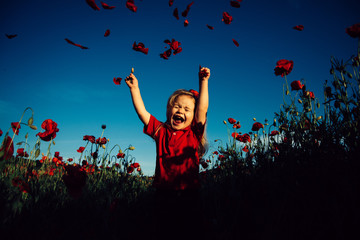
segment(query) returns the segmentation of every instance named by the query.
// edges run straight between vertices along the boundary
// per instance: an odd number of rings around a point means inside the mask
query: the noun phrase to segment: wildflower
[[[17,150],[17,157],[28,157],[29,156],[27,152],[23,150],[25,149],[24,148],[20,148],[18,149]]]
[[[213,154],[218,155],[219,154],[218,151],[214,151]]]
[[[288,75],[292,70],[293,66],[293,62],[291,59],[290,61],[285,59],[282,59],[278,61],[277,61],[275,69],[274,67],[275,75],[277,76],[281,75],[281,77],[284,77],[284,75]]]
[[[79,147],[79,150],[78,148],[77,152],[82,153],[84,151],[85,147]]]
[[[252,131],[257,131],[262,128],[264,128],[264,125],[258,122],[255,122],[252,127]]]
[[[107,140],[104,136],[103,138],[99,138],[96,140],[96,144],[103,145],[107,143]]]
[[[355,24],[347,28],[346,27],[346,32],[350,37],[355,38],[360,38],[360,23],[356,23],[358,24]]]
[[[232,17],[229,13],[225,12],[223,12],[223,16],[222,21],[226,24],[230,24],[232,22],[233,18]]]
[[[12,179],[12,184],[14,187],[18,187],[21,192],[25,193],[29,193],[30,191],[30,189],[29,184],[20,179],[20,177],[16,177]]]
[[[127,0],[126,5],[127,8],[133,12],[136,12],[137,10],[137,6],[135,6],[134,1],[135,0]]]
[[[271,136],[275,136],[280,134],[279,131],[275,130],[271,131],[272,132],[268,135]]]
[[[231,136],[234,138],[237,138],[239,134],[237,132],[233,132]]]
[[[57,123],[50,119],[48,119],[44,121],[41,126],[45,131],[46,132],[41,133],[40,131],[39,133],[35,135],[38,136],[44,141],[49,141],[55,138],[56,137],[56,133],[60,130],[57,127]]]
[[[246,134],[243,134],[241,138],[241,142],[245,143],[248,142],[250,143],[251,142],[251,138],[249,134],[245,133]]]
[[[117,158],[124,158],[125,156],[125,154],[120,152],[117,154]]]
[[[73,158],[68,158],[67,160],[68,162],[72,162],[73,160]]]
[[[95,143],[95,137],[93,136],[85,135],[83,138],[83,140],[88,141],[92,142],[90,143]]]
[[[234,123],[236,124],[233,124],[233,128],[236,129],[242,128],[240,127],[242,126],[238,123]]]
[[[247,152],[249,152],[248,146],[245,146],[242,150],[242,151]]]
[[[120,167],[120,164],[119,163],[115,163],[115,167],[118,168]]]
[[[8,135],[6,139],[5,139],[3,144],[0,149],[0,152],[2,156],[0,156],[0,159],[5,158],[3,159],[7,160],[13,156],[14,151],[14,147],[11,136],[10,138]]]
[[[134,163],[132,164],[134,168],[136,168],[140,167],[140,164],[138,163]]]
[[[308,91],[304,94],[307,94],[305,95],[311,98],[311,99],[315,99],[315,96],[313,92],[309,91]]]
[[[228,118],[228,122],[231,124],[237,123],[236,122],[236,120],[232,118]]]
[[[134,42],[133,45],[133,50],[141,52],[145,54],[148,54],[148,50],[150,49],[144,47],[146,46],[141,42],[140,41],[137,45],[136,42]]]
[[[12,122],[11,125],[13,132],[17,135],[18,135],[20,127],[21,127],[19,123],[20,122]]]
[[[291,90],[300,90],[302,89],[304,85],[302,84],[301,83],[298,79],[297,81],[293,81],[291,84]]]
[[[133,166],[129,166],[127,169],[127,173],[130,174],[134,171],[134,170]]]

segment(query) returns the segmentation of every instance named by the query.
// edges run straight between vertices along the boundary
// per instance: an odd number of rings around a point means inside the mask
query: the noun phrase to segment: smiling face
[[[175,130],[179,130],[183,129],[187,127],[192,123],[194,116],[195,103],[195,99],[192,97],[188,95],[180,95],[175,98],[174,103],[169,106],[168,107],[167,113],[168,121],[173,129]]]

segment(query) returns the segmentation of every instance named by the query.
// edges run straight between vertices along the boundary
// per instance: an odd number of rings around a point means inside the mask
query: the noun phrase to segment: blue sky
[[[99,1],[95,0],[101,11],[91,9],[84,0],[69,0],[55,1],[37,0],[31,1],[13,0],[3,2],[0,11],[0,81],[1,85],[0,104],[0,129],[5,133],[12,122],[18,122],[25,107],[31,107],[34,111],[34,123],[39,129],[35,131],[23,126],[14,143],[24,140],[24,135],[29,132],[29,144],[33,147],[42,122],[49,118],[58,123],[59,131],[50,152],[59,151],[61,156],[68,158],[77,158],[81,155],[75,151],[86,143],[82,140],[84,135],[100,136],[102,123],[107,125],[104,136],[110,139],[109,147],[118,144],[124,149],[131,144],[136,148],[132,154],[141,165],[145,174],[152,175],[155,169],[155,144],[151,138],[142,133],[143,127],[132,106],[129,90],[124,81],[119,87],[113,83],[113,77],[126,78],[133,66],[140,85],[141,91],[147,110],[160,120],[165,120],[166,102],[172,92],[180,88],[198,90],[197,73],[199,64],[211,68],[211,76],[209,84],[210,104],[208,115],[207,136],[212,146],[215,139],[227,140],[227,130],[222,121],[231,116],[240,121],[242,132],[250,131],[254,116],[261,123],[266,118],[272,120],[282,101],[283,78],[275,76],[273,70],[278,60],[283,59],[294,60],[294,67],[288,78],[289,82],[304,79],[309,90],[314,92],[319,101],[323,100],[322,87],[325,80],[331,77],[329,73],[331,56],[346,60],[356,52],[358,41],[345,34],[345,28],[360,22],[360,1],[283,0],[265,1],[242,0],[240,9],[231,7],[229,1],[219,0],[215,1],[195,0],[187,17],[190,25],[183,27],[184,18],[176,19],[172,14],[176,7],[181,13],[192,0],[175,0],[173,6],[169,7],[168,0],[134,0],[138,8],[136,14],[125,7],[125,0],[103,0],[109,5],[117,7],[112,10],[104,10]],[[158,55],[166,50],[164,40],[173,38],[181,43],[182,52],[165,60]],[[149,50],[148,55],[132,50],[133,41],[144,43]],[[233,22],[228,25],[221,21],[224,10],[233,16]],[[65,37],[90,49],[84,50],[67,43]],[[297,31],[291,28],[300,24],[304,25],[304,31]],[[4,34],[19,34],[10,40]],[[110,29],[110,37],[104,37],[105,30]],[[45,153],[48,144],[43,141],[42,149]],[[233,44],[232,38],[239,42],[239,48]],[[213,26],[214,30],[207,29],[206,24]],[[24,119],[31,117],[28,111]]]

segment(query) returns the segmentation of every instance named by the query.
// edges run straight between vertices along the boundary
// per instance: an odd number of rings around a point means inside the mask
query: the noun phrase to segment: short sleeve
[[[154,135],[162,123],[156,119],[153,115],[150,115],[150,119],[148,125],[144,125],[143,132],[153,138],[155,138],[155,136]]]
[[[200,123],[196,123],[196,122],[195,120],[193,127],[192,125],[192,130],[194,133],[196,137],[199,141],[202,139],[203,135],[204,135],[206,122],[203,124],[199,122]]]

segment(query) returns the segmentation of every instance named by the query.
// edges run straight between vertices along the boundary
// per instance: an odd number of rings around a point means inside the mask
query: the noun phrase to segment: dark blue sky
[[[145,174],[153,174],[155,166],[155,144],[150,138],[142,133],[142,125],[133,108],[129,91],[125,83],[118,86],[113,83],[113,77],[126,77],[134,66],[147,110],[160,120],[165,120],[166,102],[171,93],[179,88],[198,89],[197,74],[199,64],[211,68],[210,89],[210,103],[207,128],[208,140],[213,145],[214,138],[227,140],[227,130],[222,121],[230,117],[240,120],[242,133],[250,131],[254,116],[261,123],[266,118],[272,120],[282,101],[283,78],[275,76],[273,70],[277,61],[281,59],[294,60],[294,67],[288,78],[288,82],[304,79],[309,90],[314,92],[321,102],[323,98],[322,87],[325,80],[331,77],[329,73],[331,56],[346,59],[356,53],[358,41],[345,34],[345,28],[360,22],[358,11],[360,7],[359,1],[282,0],[264,1],[242,0],[240,9],[231,7],[229,1],[219,1],[195,0],[187,17],[190,25],[183,27],[183,16],[178,21],[172,14],[174,9],[178,7],[180,15],[191,1],[175,0],[173,6],[169,7],[168,0],[134,0],[138,8],[136,14],[125,7],[125,0],[103,0],[109,5],[117,7],[112,10],[103,10],[100,1],[96,1],[101,11],[92,10],[84,0],[71,0],[53,1],[37,0],[31,1],[13,0],[3,2],[0,11],[0,80],[1,84],[0,107],[0,129],[6,132],[12,122],[18,122],[23,110],[30,105],[35,112],[35,125],[40,126],[43,120],[50,118],[57,122],[60,130],[51,151],[59,151],[62,156],[78,158],[77,148],[86,144],[82,139],[84,135],[101,136],[101,124],[108,125],[104,136],[110,139],[109,147],[118,144],[124,149],[131,144],[137,148],[131,153],[142,166]],[[181,43],[182,52],[165,60],[159,57],[167,45],[162,41],[173,38]],[[36,139],[35,134],[39,133],[23,126],[15,142],[24,141],[24,136],[28,131],[31,148]],[[148,55],[132,50],[133,41],[144,43],[149,50]],[[233,22],[228,25],[221,21],[224,10],[233,16]],[[90,49],[84,50],[67,43],[65,37]],[[304,31],[298,31],[291,28],[300,24],[304,25]],[[105,29],[111,29],[110,37],[104,37]],[[4,34],[19,34],[10,40]],[[231,39],[239,41],[239,47],[235,46]],[[43,143],[42,147],[44,153],[48,144]],[[213,26],[214,30],[207,29],[206,24]]]

